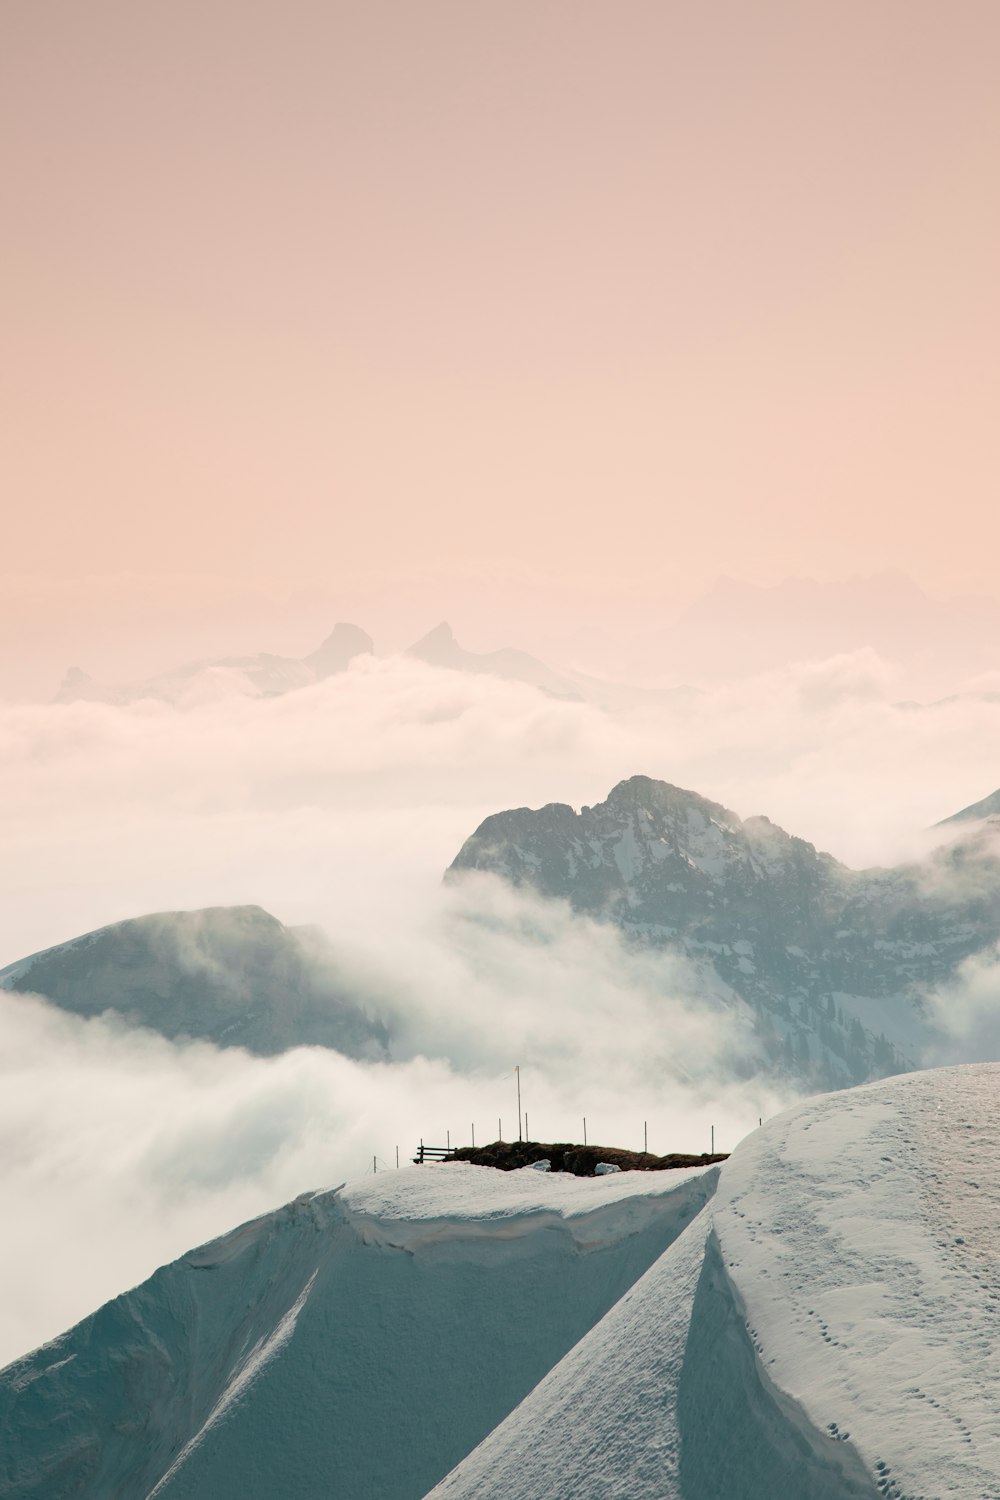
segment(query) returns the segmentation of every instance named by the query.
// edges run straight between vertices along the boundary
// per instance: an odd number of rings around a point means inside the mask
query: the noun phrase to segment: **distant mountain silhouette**
[[[78,667],[69,668],[55,698],[55,702],[95,701],[121,705],[149,698],[177,703],[200,692],[209,697],[229,686],[256,696],[276,696],[344,671],[355,657],[374,653],[372,638],[356,624],[339,623],[317,649],[301,659],[265,653],[249,656],[217,658],[189,664],[152,678],[124,685],[100,685]]]
[[[507,648],[485,653],[470,652],[459,645],[451,628],[446,622],[442,622],[408,649],[407,654],[433,666],[470,673],[483,673],[541,688],[559,697],[574,698],[581,697],[571,677],[554,671],[537,658],[523,651]]]
[[[613,680],[600,678],[572,670],[556,671],[538,658],[519,650],[506,648],[484,653],[469,652],[459,644],[450,626],[443,622],[408,649],[406,654],[438,668],[473,673],[485,673],[507,680],[528,684],[551,696],[570,701],[584,701],[609,711],[617,711],[659,703],[686,701],[699,695],[697,690],[683,685],[664,689],[651,689]]]

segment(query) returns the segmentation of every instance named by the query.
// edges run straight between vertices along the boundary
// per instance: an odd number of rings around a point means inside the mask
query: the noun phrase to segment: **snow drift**
[[[0,1495],[26,1500],[117,1495],[176,1500],[291,1494],[303,1500],[434,1496],[434,1500],[877,1500],[1000,1500],[1000,1405],[996,1380],[1000,1310],[1000,1129],[996,1107],[1000,1065],[977,1065],[902,1076],[801,1104],[747,1138],[723,1167],[678,1174],[616,1173],[592,1179],[453,1164],[386,1174],[338,1191],[308,1195],[187,1256],[0,1376]]]
[[[184,1257],[0,1375],[0,1495],[21,1500],[107,1500],[108,1496],[185,1500],[277,1496],[393,1500],[421,1496],[506,1416],[696,1216],[714,1187],[718,1169],[613,1175],[594,1179],[449,1164],[387,1173],[334,1191],[307,1195]]]
[[[1000,1316],[1000,1131],[996,1108],[1000,1066],[985,1065],[916,1074],[821,1098],[788,1112],[746,1140],[725,1166],[713,1202],[621,1301],[472,1455],[432,1492],[436,1500],[503,1496],[505,1500],[594,1500],[864,1500],[995,1500],[1000,1494],[1000,1408],[996,1370]]]

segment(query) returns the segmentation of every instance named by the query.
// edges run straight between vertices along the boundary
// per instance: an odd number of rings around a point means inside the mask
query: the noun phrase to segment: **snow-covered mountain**
[[[154,678],[128,684],[110,685],[98,683],[76,666],[68,670],[57,693],[55,702],[92,701],[121,705],[149,698],[179,704],[230,692],[262,697],[280,695],[345,670],[354,657],[374,653],[372,638],[355,624],[339,623],[317,649],[300,659],[265,653],[242,657],[227,657],[189,664]]]
[[[0,1375],[0,1495],[21,1500],[209,1500],[294,1496],[296,1500],[417,1500],[488,1434],[627,1290],[700,1210],[713,1189],[718,1169],[579,1177],[449,1164],[389,1172],[331,1192],[311,1193],[186,1256]]]
[[[194,1037],[267,1055],[300,1045],[323,1045],[357,1058],[385,1057],[388,1038],[384,1025],[356,1003],[338,969],[336,954],[322,934],[312,928],[288,928],[258,906],[242,906],[153,914],[110,925],[22,960],[0,971],[0,989],[40,994],[62,1008],[87,1017],[112,1010],[131,1023],[149,1027],[170,1038]]]
[[[1000,1070],[996,1065],[929,1071],[814,1100],[779,1117],[743,1142],[723,1169],[714,1201],[636,1285],[488,1439],[433,1492],[434,1500],[585,1500],[946,1500],[995,1500],[1000,1494],[1000,1416],[996,1376],[1000,1273],[996,1227],[1000,1213],[1000,1135],[996,1107]]]
[[[297,1499],[444,1500],[976,1500],[1000,1497],[1000,1405],[996,1397],[1000,1192],[999,1066],[982,1065],[906,1075],[805,1102],[752,1133],[722,1167],[686,1173],[622,1173],[589,1179],[452,1164],[390,1172],[326,1193],[309,1193],[180,1259],[0,1375],[0,1495],[21,1500],[197,1500],[293,1494]]]
[[[761,1047],[773,1065],[812,1087],[838,1087],[914,1067],[931,1035],[921,997],[952,977],[961,961],[1000,940],[1000,864],[986,838],[944,848],[923,864],[854,872],[761,816],[743,819],[707,798],[639,775],[617,785],[603,803],[577,811],[563,804],[503,812],[488,818],[466,842],[447,873],[452,880],[471,870],[489,872],[564,901],[589,916],[613,922],[638,942],[680,949],[754,1010]]]

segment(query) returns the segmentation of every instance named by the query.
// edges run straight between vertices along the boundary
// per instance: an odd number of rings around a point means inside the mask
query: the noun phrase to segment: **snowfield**
[[[134,1500],[241,1500],[245,1497],[420,1497],[502,1420],[695,1217],[714,1189],[718,1169],[578,1178],[526,1170],[510,1174],[472,1165],[450,1164],[389,1172],[328,1192],[309,1194],[180,1259],[0,1376],[0,1495],[21,1500]]]
[[[722,1170],[717,1196],[703,1214],[496,1432],[432,1493],[441,1500],[465,1497],[655,1500],[877,1500],[996,1500],[1000,1495],[1000,1066],[986,1065],[919,1073],[820,1098],[786,1113],[743,1142]]]
[[[746,1139],[720,1171],[612,1174],[592,1179],[451,1164],[403,1171],[302,1198],[185,1257],[0,1376],[0,1495],[25,1500],[119,1496],[199,1500],[292,1495],[298,1500],[432,1497],[448,1500],[1000,1500],[1000,1065],[976,1065],[894,1078],[800,1104]]]

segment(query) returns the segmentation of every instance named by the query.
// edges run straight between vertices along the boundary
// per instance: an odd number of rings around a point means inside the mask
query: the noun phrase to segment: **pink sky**
[[[50,599],[46,631],[78,636],[86,575],[168,580],[192,577],[276,597],[319,589],[328,600],[371,596],[373,611],[403,596],[469,597],[447,580],[490,574],[514,599],[523,576],[553,601],[688,600],[721,572],[769,583],[792,573],[827,578],[899,567],[934,593],[997,592],[1000,302],[1000,10],[993,1],[758,0],[486,3],[215,0],[137,6],[129,0],[13,2],[0,22],[0,130],[6,203],[3,254],[5,574],[33,579],[29,597]],[[429,616],[413,605],[412,634],[435,623]]]

